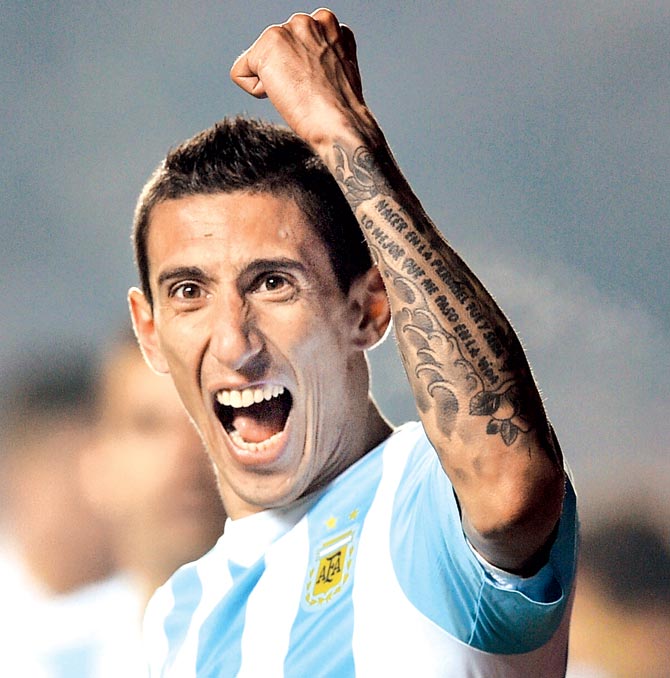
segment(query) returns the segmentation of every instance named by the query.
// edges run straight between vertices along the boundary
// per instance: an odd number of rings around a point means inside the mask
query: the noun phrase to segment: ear
[[[152,306],[142,291],[133,286],[128,293],[128,301],[134,330],[145,360],[154,371],[160,374],[169,374],[169,368],[161,350],[156,331]]]
[[[352,337],[355,347],[361,350],[372,348],[384,338],[390,325],[391,311],[385,287],[381,275],[377,266],[372,266],[369,270],[354,280],[349,291],[350,308],[356,314]]]

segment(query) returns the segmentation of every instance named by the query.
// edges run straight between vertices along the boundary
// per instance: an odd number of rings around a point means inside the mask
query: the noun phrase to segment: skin
[[[135,327],[146,357],[157,371],[170,373],[182,399],[201,434],[217,470],[219,486],[228,514],[235,519],[272,507],[283,506],[315,490],[334,478],[391,432],[369,396],[368,370],[364,352],[382,337],[390,319],[384,289],[376,268],[357,280],[346,296],[339,288],[325,248],[293,199],[264,193],[236,193],[203,195],[162,202],[152,211],[148,240],[148,251],[153,308],[138,289],[131,290],[129,298]],[[216,416],[214,401],[219,390],[259,387],[270,384],[282,386],[292,394],[293,406],[283,432],[254,453],[233,441]]]
[[[555,446],[540,397],[517,337],[491,296],[431,222],[397,166],[381,130],[364,101],[353,35],[329,10],[322,9],[310,14],[296,14],[283,24],[269,27],[230,69],[233,81],[255,97],[268,97],[288,125],[320,155],[340,185],[361,226],[385,283],[402,358],[425,429],[456,491],[462,511],[464,530],[476,549],[492,563],[510,571],[530,574],[544,562],[545,550],[560,515],[565,481],[560,454]]]
[[[113,562],[109,547],[109,533],[106,526],[87,501],[78,471],[82,456],[91,442],[92,433],[90,424],[73,415],[27,418],[25,429],[14,435],[11,441],[12,453],[0,470],[3,509],[2,518],[3,526],[16,545],[26,566],[40,586],[51,594],[65,594],[105,577],[111,572]]]
[[[82,474],[89,499],[109,525],[118,565],[136,581],[147,599],[180,565],[198,558],[211,548],[222,533],[226,516],[219,496],[214,472],[198,435],[187,415],[170,379],[158,375],[148,368],[136,346],[129,343],[115,348],[108,359],[102,374],[100,413],[96,439],[82,461]]]

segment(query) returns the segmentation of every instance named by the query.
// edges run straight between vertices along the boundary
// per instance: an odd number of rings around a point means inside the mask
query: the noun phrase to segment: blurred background
[[[403,170],[433,219],[494,294],[522,338],[578,487],[585,530],[615,516],[635,513],[652,517],[667,544],[670,515],[670,278],[668,274],[670,131],[670,5],[665,1],[606,0],[539,2],[379,2],[334,0],[329,5],[357,34],[366,99],[381,123]],[[168,148],[227,114],[245,113],[276,119],[269,102],[252,100],[228,80],[229,66],[267,24],[284,21],[293,11],[315,9],[286,1],[111,2],[103,3],[4,0],[0,13],[0,104],[2,108],[0,298],[0,370],[4,371],[23,355],[64,346],[95,352],[126,318],[126,289],[136,282],[129,237],[133,206],[142,184]],[[391,339],[371,353],[374,392],[384,411],[397,423],[416,415]]]

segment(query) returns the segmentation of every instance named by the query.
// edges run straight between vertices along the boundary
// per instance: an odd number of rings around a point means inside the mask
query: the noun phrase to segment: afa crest
[[[354,559],[355,541],[355,529],[350,529],[324,542],[316,552],[308,574],[305,599],[308,608],[315,609],[329,602],[339,594],[347,584],[349,580],[351,567]]]

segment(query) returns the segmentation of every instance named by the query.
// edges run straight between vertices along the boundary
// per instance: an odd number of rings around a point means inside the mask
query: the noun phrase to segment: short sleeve
[[[480,650],[504,654],[529,652],[545,644],[560,625],[567,608],[574,578],[577,544],[576,498],[571,481],[567,481],[562,515],[547,564],[534,576],[523,580],[484,565],[467,542],[462,529],[460,515],[451,483],[441,467],[436,453],[424,435],[420,437],[410,455],[394,506],[391,551],[397,577],[406,595],[419,610],[451,635]]]

